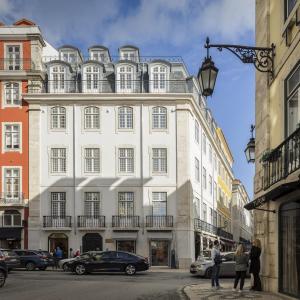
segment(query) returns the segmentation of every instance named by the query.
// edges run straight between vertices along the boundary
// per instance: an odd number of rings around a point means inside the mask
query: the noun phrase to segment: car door
[[[90,264],[94,271],[107,271],[116,270],[115,262],[116,256],[116,252],[114,251],[107,251],[100,254],[95,253],[92,257],[91,262]]]
[[[221,265],[220,274],[222,276],[235,276],[235,268],[234,253],[229,253],[223,256],[223,261]]]
[[[135,262],[134,256],[131,255],[127,253],[123,252],[117,252],[117,260],[115,265],[119,272],[120,271],[124,271],[126,267],[129,263],[131,263],[135,265],[136,261]]]
[[[24,251],[18,250],[17,252],[15,249],[15,253],[19,256],[20,260],[20,264],[23,268],[25,266]]]

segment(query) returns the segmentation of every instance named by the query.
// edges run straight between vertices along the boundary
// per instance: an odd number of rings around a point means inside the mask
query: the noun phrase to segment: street
[[[170,299],[174,300],[181,299],[178,292],[184,285],[191,284],[196,284],[200,281],[208,281],[207,279],[197,278],[190,276],[189,272],[184,270],[156,269],[150,271],[138,273],[132,277],[126,276],[122,274],[95,274],[80,276],[60,271],[54,271],[50,270],[29,272],[24,270],[17,270],[10,273],[5,286],[0,291],[0,299],[3,300],[51,300],[70,299],[74,300],[81,299],[87,300],[102,299],[112,300],[116,299],[129,300],[137,299],[139,300],[162,299]]]

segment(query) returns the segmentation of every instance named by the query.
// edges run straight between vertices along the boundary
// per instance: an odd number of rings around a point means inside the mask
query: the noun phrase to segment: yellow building
[[[255,234],[262,242],[261,271],[263,290],[283,293],[300,299],[300,185],[299,181],[300,167],[300,78],[300,0],[256,0],[256,46],[270,47],[273,42],[275,46],[274,70],[272,78],[265,73],[256,72],[256,140],[255,161],[254,200],[245,206],[249,209],[254,209]]]

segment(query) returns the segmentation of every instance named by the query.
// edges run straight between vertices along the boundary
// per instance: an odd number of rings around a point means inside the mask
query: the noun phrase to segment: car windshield
[[[6,256],[16,256],[16,255],[13,251],[9,250],[2,250],[3,255]]]

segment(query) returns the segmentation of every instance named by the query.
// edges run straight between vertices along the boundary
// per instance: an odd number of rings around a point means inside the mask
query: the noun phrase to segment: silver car
[[[58,264],[59,268],[64,269],[62,270],[66,272],[69,271],[67,264],[67,263],[72,261],[75,260],[82,258],[87,258],[89,257],[89,253],[87,252],[85,253],[84,253],[79,256],[72,258],[63,259],[59,260]]]
[[[211,278],[213,263],[210,257],[204,256],[199,256],[197,260],[198,261],[193,262],[190,267],[190,273],[194,275],[203,276],[207,278]],[[221,253],[222,258],[222,262],[220,265],[220,277],[224,276],[225,277],[234,277],[235,275],[235,269],[234,252],[227,252],[225,253]],[[249,272],[247,270],[247,276],[249,276]]]

